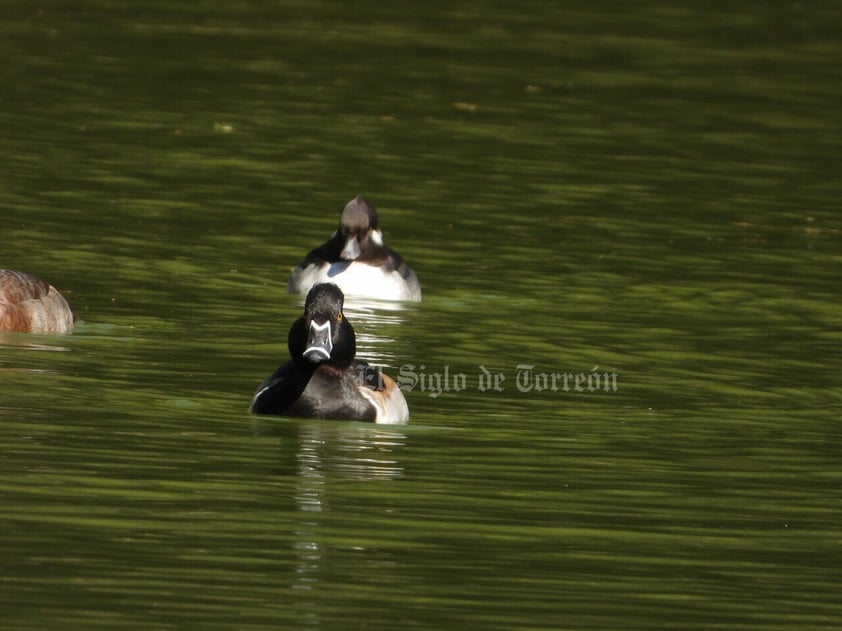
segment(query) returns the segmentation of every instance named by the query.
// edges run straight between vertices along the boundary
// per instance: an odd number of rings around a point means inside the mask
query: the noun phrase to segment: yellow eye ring
[[[341,321],[343,318],[343,314],[340,312],[337,317],[337,321]]]

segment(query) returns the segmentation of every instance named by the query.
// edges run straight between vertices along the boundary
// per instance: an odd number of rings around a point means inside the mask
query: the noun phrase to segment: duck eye
[[[340,312],[337,317],[337,321],[341,321],[343,318],[343,314]]]

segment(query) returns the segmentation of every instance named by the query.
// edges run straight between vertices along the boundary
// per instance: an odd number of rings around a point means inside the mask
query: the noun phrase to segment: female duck
[[[408,418],[408,406],[402,393],[393,380],[365,362],[355,359],[356,340],[353,328],[343,314],[344,294],[335,284],[321,283],[311,288],[305,302],[304,315],[293,323],[288,336],[288,347],[292,359],[280,367],[260,384],[251,402],[250,411],[256,414],[270,414],[316,418],[370,421],[381,423],[404,423]]]
[[[0,269],[0,331],[31,333],[67,333],[73,330],[74,315],[64,297],[51,285],[25,273],[7,269]]]
[[[421,301],[421,291],[418,278],[398,254],[384,243],[383,236],[378,226],[378,219],[375,207],[362,196],[358,196],[346,204],[341,213],[339,227],[325,243],[309,252],[305,258],[292,272],[288,282],[288,290],[292,293],[305,293],[317,282],[334,282],[348,295],[384,300]]]

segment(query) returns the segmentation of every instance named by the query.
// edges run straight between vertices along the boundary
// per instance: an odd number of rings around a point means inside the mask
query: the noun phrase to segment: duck
[[[306,294],[315,283],[331,282],[339,286],[346,295],[377,300],[417,302],[421,301],[421,287],[415,272],[408,266],[400,255],[385,244],[375,206],[360,194],[345,205],[340,214],[339,227],[326,242],[309,252],[301,263],[292,270],[288,282],[288,292]]]
[[[48,283],[26,273],[9,269],[0,269],[0,331],[11,332],[50,334],[62,334],[71,332],[74,326],[75,316],[66,300],[57,289]]]
[[[305,300],[304,313],[291,326],[288,336],[288,348],[291,359],[265,378],[258,387],[250,403],[250,412],[259,415],[281,415],[293,417],[361,421],[389,424],[405,423],[409,417],[408,405],[402,392],[394,380],[377,368],[356,358],[356,337],[354,329],[344,313],[344,293],[335,283],[317,283],[309,291]]]

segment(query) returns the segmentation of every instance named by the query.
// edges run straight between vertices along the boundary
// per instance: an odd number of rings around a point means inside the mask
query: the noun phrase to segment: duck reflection
[[[298,476],[303,486],[309,486],[310,481],[330,477],[364,480],[395,479],[403,476],[403,468],[399,459],[399,452],[405,442],[405,434],[390,427],[332,422],[301,423],[296,457]],[[303,507],[312,493],[308,490],[300,495],[299,507]]]
[[[57,375],[62,372],[53,367],[38,367],[26,366],[28,359],[24,353],[33,352],[70,352],[71,348],[55,344],[48,344],[29,335],[18,333],[9,333],[0,331],[0,349],[3,353],[3,365],[0,365],[0,372]],[[23,365],[15,365],[18,360],[22,361]]]
[[[297,424],[299,430],[296,454],[297,473],[294,502],[300,514],[296,521],[295,536],[292,546],[297,558],[293,588],[306,591],[317,589],[323,572],[327,566],[330,532],[323,530],[320,514],[330,510],[331,481],[338,479],[369,480],[392,480],[404,476],[404,468],[400,460],[400,452],[407,438],[403,432],[384,426],[309,421]]]
[[[72,349],[68,347],[56,344],[48,344],[41,341],[36,341],[30,336],[18,333],[8,333],[0,331],[0,349],[20,349],[26,351],[68,352]]]

